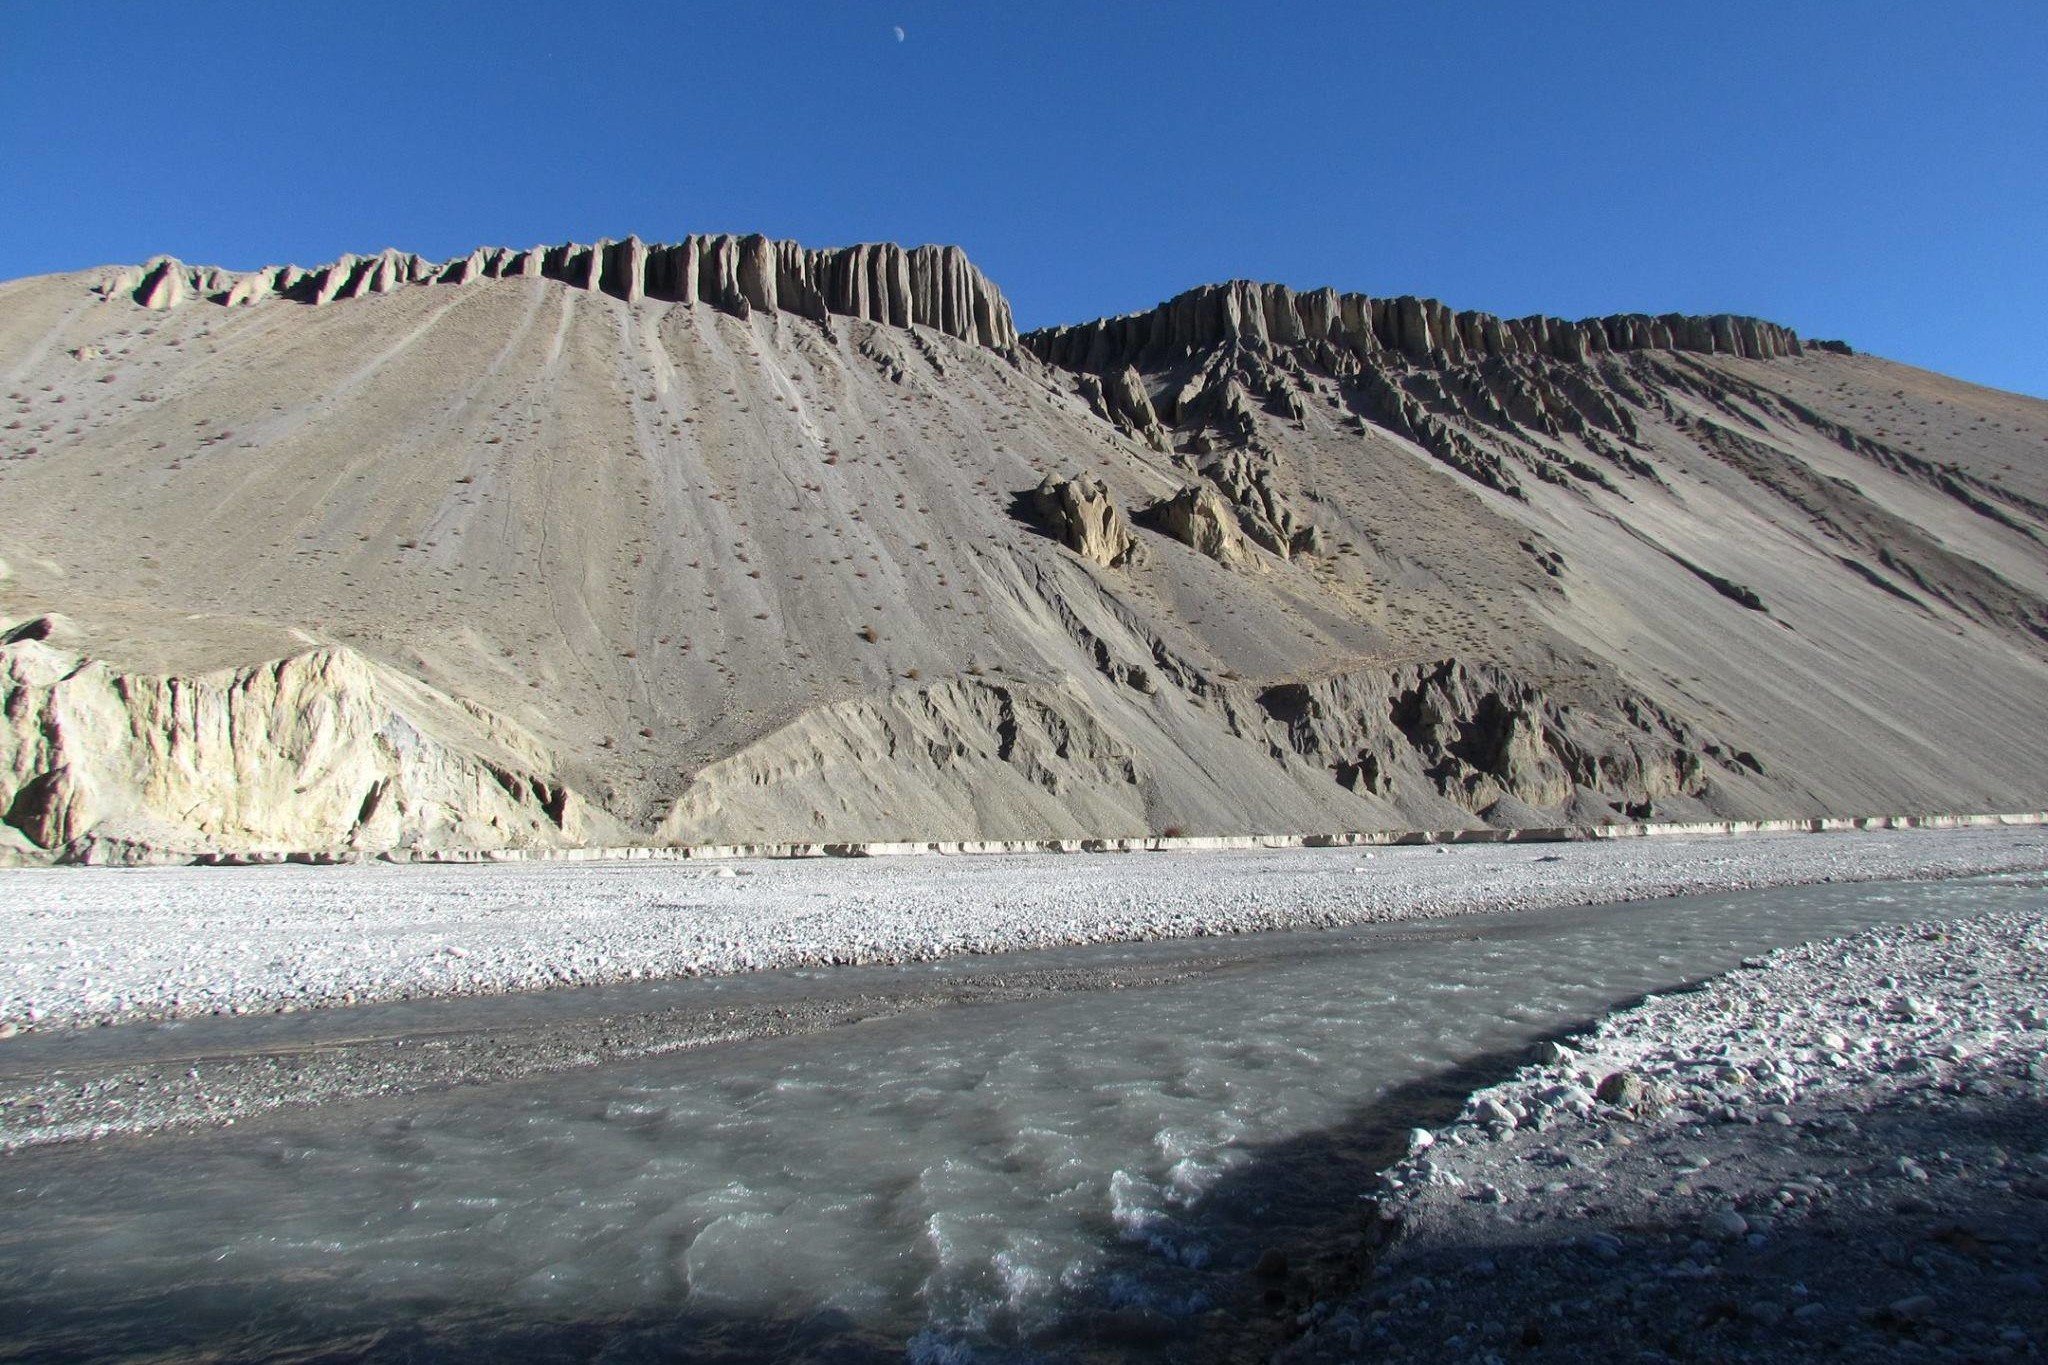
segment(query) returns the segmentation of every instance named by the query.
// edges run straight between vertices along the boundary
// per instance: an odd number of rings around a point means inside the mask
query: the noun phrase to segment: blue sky
[[[487,244],[754,230],[820,245],[875,239],[959,242],[1006,291],[1026,327],[1142,308],[1197,283],[1239,277],[1427,296],[1494,312],[1739,311],[1987,384],[2048,396],[2048,3],[1571,2],[980,4],[967,0],[592,7],[364,0],[331,9],[226,0],[83,4],[0,1],[0,278],[169,254],[235,268],[396,247],[442,257]]]

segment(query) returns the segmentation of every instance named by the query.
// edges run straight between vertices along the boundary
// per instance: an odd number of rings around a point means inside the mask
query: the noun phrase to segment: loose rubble
[[[1393,1245],[1379,1257],[1370,1289],[1345,1302],[1318,1302],[1280,1360],[2010,1360],[2038,1359],[2048,1320],[2048,917],[2002,912],[1969,921],[1887,929],[1773,953],[1687,993],[1641,1001],[1471,1099],[1459,1120],[1440,1131],[1419,1131],[1370,1197]]]

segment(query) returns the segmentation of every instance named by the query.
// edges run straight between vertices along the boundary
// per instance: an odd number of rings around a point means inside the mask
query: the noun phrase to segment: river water
[[[1523,1048],[1643,993],[1679,987],[1769,948],[1886,923],[2048,905],[2039,877],[1799,888],[1217,943],[1091,948],[1030,955],[1034,964],[1123,966],[1211,951],[1231,964],[1182,983],[921,1011],[795,1038],[743,1041],[507,1083],[283,1113],[231,1129],[28,1150],[0,1158],[0,1358],[128,1360],[867,1360],[971,1361],[1201,1356],[1247,1317],[1275,1310],[1249,1267],[1270,1246],[1300,1265],[1362,1226],[1359,1194],[1410,1122],[1441,1118],[1465,1089],[1511,1067]],[[754,978],[747,990],[802,990],[802,980]]]

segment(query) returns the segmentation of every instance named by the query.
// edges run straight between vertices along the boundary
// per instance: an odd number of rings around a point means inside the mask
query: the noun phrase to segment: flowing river
[[[1890,923],[2048,904],[2038,876],[1907,884],[1828,885],[1355,930],[1021,954],[1005,963],[1123,970],[1210,953],[1217,966],[1184,980],[1002,1003],[931,1008],[795,1037],[742,1040],[496,1084],[282,1111],[231,1128],[28,1149],[0,1158],[0,1358],[144,1361],[409,1359],[989,1361],[1223,1355],[1245,1322],[1277,1311],[1251,1267],[1271,1247],[1304,1265],[1362,1227],[1361,1192],[1412,1121],[1442,1121],[1464,1090],[1510,1067],[1526,1046],[1641,994],[1682,986],[1770,948]],[[991,966],[957,960],[928,966],[668,984],[664,991],[794,999],[825,982],[931,980]],[[514,997],[462,1003],[477,1022],[541,1006]],[[88,1036],[94,1050],[122,1045],[119,1028]]]

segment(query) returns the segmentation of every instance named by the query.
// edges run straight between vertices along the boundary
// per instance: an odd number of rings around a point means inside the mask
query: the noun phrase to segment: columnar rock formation
[[[1001,295],[952,247],[811,249],[754,235],[477,250],[445,262],[394,252],[240,274],[173,261],[0,283],[0,849],[0,863],[218,853],[701,842],[1060,838],[1899,813],[2048,807],[2048,408],[1735,317],[1508,321],[1431,302],[1237,283],[1195,290],[1148,313],[1017,337]]]
[[[1361,422],[1412,440],[1440,461],[1486,487],[1523,500],[1523,473],[1551,483],[1612,487],[1614,474],[1647,475],[1651,469],[1634,453],[1642,395],[1677,379],[1657,369],[1660,357],[1701,356],[1765,359],[1802,356],[1806,348],[1789,328],[1741,316],[1623,315],[1572,322],[1539,316],[1510,320],[1413,297],[1384,298],[1239,281],[1191,290],[1147,312],[1029,333],[1022,344],[1042,360],[1077,373],[1081,391],[1101,413],[1153,447],[1201,457],[1246,449],[1255,463],[1270,454],[1254,439],[1260,411],[1297,424],[1307,415],[1305,392],[1320,380],[1337,380],[1343,405]],[[1271,487],[1251,495],[1252,482],[1269,483],[1272,471],[1214,458],[1202,468],[1237,506],[1248,532],[1279,554],[1293,553],[1308,524],[1284,528]]]
[[[1610,351],[1677,350],[1760,358],[1803,354],[1801,342],[1791,329],[1752,318],[1724,314],[1705,316],[1624,314],[1573,322],[1540,316],[1508,320],[1477,311],[1454,311],[1436,300],[1411,297],[1377,298],[1325,288],[1301,293],[1282,285],[1239,281],[1194,289],[1145,312],[1032,332],[1023,341],[1040,358],[1063,367],[1107,376],[1124,366],[1154,367],[1233,340],[1285,345],[1324,342],[1368,360],[1391,354],[1418,363],[1456,364],[1491,356],[1511,358],[1548,357],[1575,363]]]
[[[840,315],[901,327],[922,326],[998,350],[1014,347],[1017,337],[1008,302],[956,246],[907,248],[887,242],[817,250],[756,235],[694,235],[674,244],[644,243],[638,238],[526,249],[482,248],[441,263],[391,250],[369,256],[349,256],[308,270],[293,266],[267,267],[242,275],[162,257],[114,272],[101,287],[107,296],[127,295],[147,307],[164,311],[196,298],[237,307],[276,297],[314,305],[390,292],[405,285],[462,284],[491,279],[544,278],[638,302],[644,299],[682,303],[707,303],[730,312],[787,312],[820,321]]]

